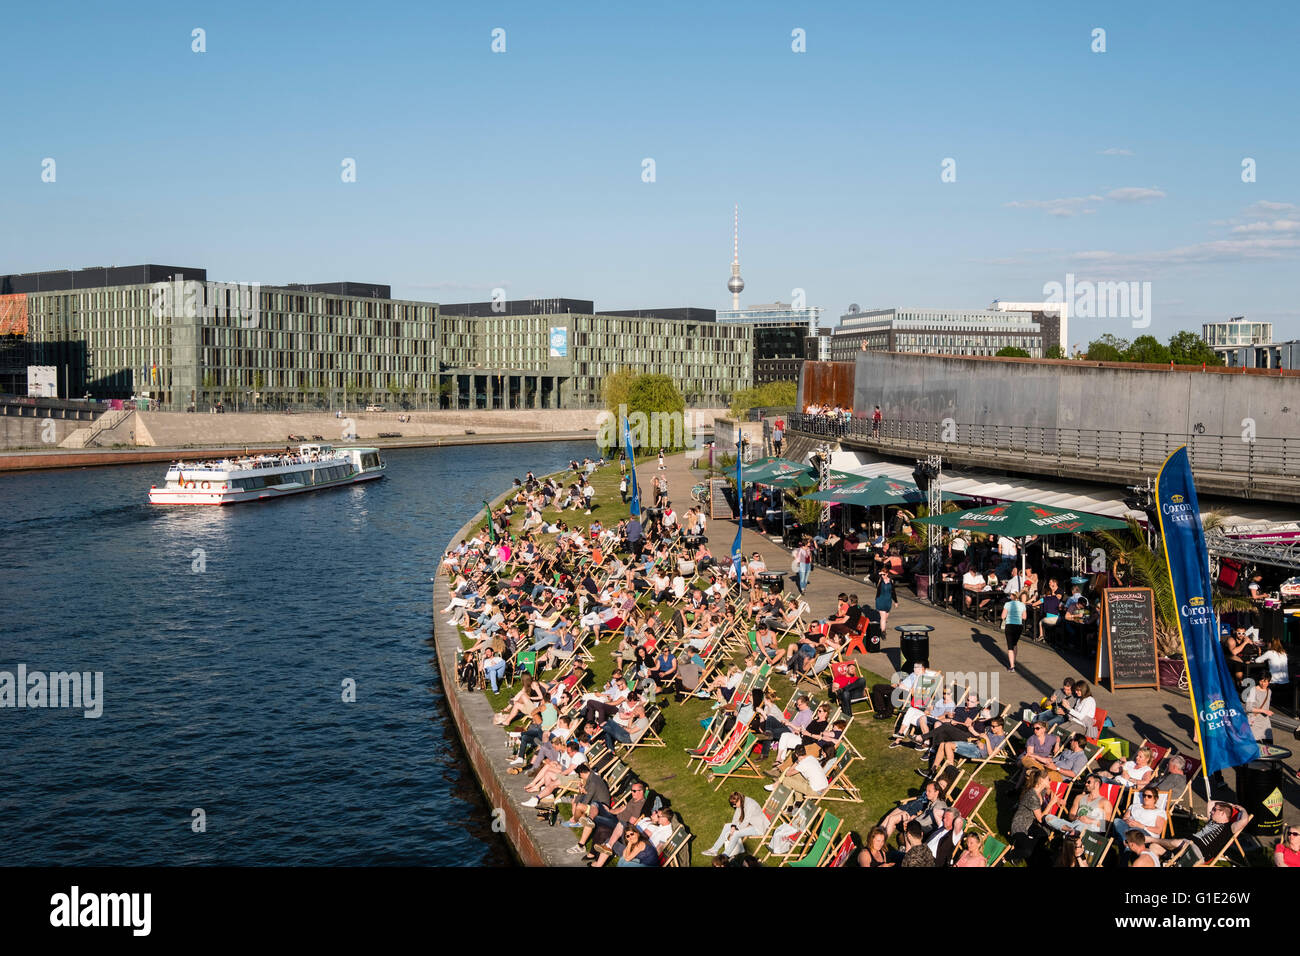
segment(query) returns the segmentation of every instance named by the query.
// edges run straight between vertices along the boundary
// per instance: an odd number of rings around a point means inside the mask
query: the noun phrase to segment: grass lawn
[[[623,757],[640,778],[671,801],[672,807],[695,836],[691,856],[693,866],[708,866],[712,861],[699,852],[711,845],[732,814],[726,795],[734,788],[762,803],[767,794],[762,787],[771,780],[729,779],[716,792],[705,774],[694,774],[688,769],[684,751],[697,746],[704,731],[700,722],[712,714],[711,702],[690,698],[684,702],[664,705],[664,725],[660,732],[666,748],[637,747]],[[898,801],[919,791],[923,781],[914,771],[922,765],[917,752],[907,748],[888,749],[892,721],[878,721],[860,704],[847,737],[865,757],[850,767],[848,776],[862,792],[862,803],[824,802],[823,806],[844,821],[844,827],[863,836]],[[592,516],[570,511],[562,516],[570,526],[598,519],[608,526],[629,514],[618,493],[619,473],[616,464],[598,470],[591,481],[596,491]],[[597,687],[606,683],[614,667],[610,654],[616,644],[607,640],[594,650],[596,660],[591,668]],[[679,514],[690,506],[690,488],[671,487],[670,495]],[[793,691],[793,683],[783,675],[773,673],[770,683],[785,700]],[[504,687],[496,696],[485,691],[498,711],[504,709],[513,690]],[[646,459],[652,463],[639,469],[647,497],[654,459]],[[996,822],[1001,831],[1008,825],[1014,802],[1004,798],[1005,818]],[[885,677],[864,671],[868,685],[888,681]],[[753,838],[747,844],[752,852],[758,846]],[[554,536],[539,536],[539,543]],[[567,471],[558,477],[572,478]],[[699,470],[701,482],[707,473]]]

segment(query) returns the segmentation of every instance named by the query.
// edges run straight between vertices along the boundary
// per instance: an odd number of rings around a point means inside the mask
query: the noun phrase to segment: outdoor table
[[[779,593],[783,592],[784,586],[784,575],[780,572],[767,571],[756,574],[756,579],[760,586],[773,593]]]

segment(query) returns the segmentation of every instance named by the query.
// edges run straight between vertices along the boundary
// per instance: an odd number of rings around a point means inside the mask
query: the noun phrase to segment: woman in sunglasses
[[[1292,825],[1287,827],[1275,850],[1274,857],[1275,865],[1281,867],[1300,868],[1300,827]]]

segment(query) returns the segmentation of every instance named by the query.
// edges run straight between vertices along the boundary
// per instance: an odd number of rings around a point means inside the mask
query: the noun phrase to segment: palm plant
[[[1157,626],[1157,647],[1162,656],[1180,656],[1179,615],[1164,547],[1153,549],[1148,545],[1146,534],[1138,522],[1130,516],[1127,531],[1099,531],[1094,534],[1107,552],[1108,559],[1112,564],[1122,557],[1129,563],[1135,584],[1152,589],[1158,617]],[[1252,610],[1254,605],[1247,599],[1222,593],[1216,589],[1211,596],[1216,612]],[[1203,517],[1205,531],[1211,531],[1223,525],[1223,514],[1211,511]]]

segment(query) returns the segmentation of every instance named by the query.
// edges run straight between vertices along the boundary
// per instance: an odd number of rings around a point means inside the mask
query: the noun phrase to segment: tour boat
[[[384,477],[386,466],[376,447],[337,448],[322,444],[301,444],[296,453],[266,453],[216,460],[175,462],[168,469],[165,486],[151,486],[149,497],[151,504],[174,505],[186,504],[221,505],[260,500],[359,483]]]

